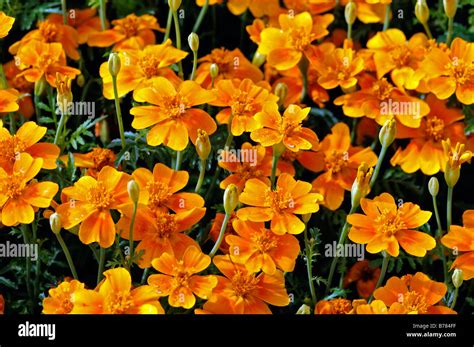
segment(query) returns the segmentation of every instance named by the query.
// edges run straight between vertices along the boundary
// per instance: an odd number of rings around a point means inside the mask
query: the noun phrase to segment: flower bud
[[[448,18],[454,18],[455,15],[457,10],[458,4],[458,0],[443,0],[444,9],[445,13]]]
[[[168,4],[171,10],[175,12],[178,10],[181,5],[182,1],[183,0],[168,0]]]
[[[311,310],[310,306],[309,306],[305,304],[304,304],[297,310],[296,314],[311,314]]]
[[[234,184],[229,184],[225,190],[224,195],[223,202],[224,200],[224,209],[226,214],[230,214],[234,211],[237,206],[239,202],[239,198],[238,187]]]
[[[452,276],[452,281],[455,288],[460,288],[463,282],[463,271],[460,269],[455,269]]]
[[[216,79],[219,74],[219,67],[216,63],[212,63],[210,66],[210,75],[212,79]]]
[[[120,57],[118,53],[112,52],[114,53],[110,53],[109,57],[108,64],[109,71],[112,76],[113,77],[117,77],[120,71],[121,67],[121,62]]]
[[[198,130],[198,135],[196,141],[196,151],[201,160],[205,161],[208,157],[210,153],[211,149],[211,145],[209,137],[206,131],[199,129]]]
[[[83,74],[81,74],[77,76],[76,81],[77,85],[82,88],[84,86],[85,82],[85,78]]]
[[[256,52],[253,57],[252,62],[252,64],[258,67],[261,67],[264,63],[266,59],[266,56],[258,52]]]
[[[461,165],[466,162],[470,162],[473,155],[471,151],[465,149],[465,144],[457,143],[453,148],[449,138],[447,140],[443,140],[442,144],[444,152],[448,158],[444,175],[446,183],[451,188],[455,186],[459,179],[460,173]]]
[[[448,187],[453,188],[457,183],[460,177],[460,168],[458,167],[453,167],[448,164],[446,167],[444,175],[446,183]]]
[[[129,181],[127,185],[128,194],[130,198],[134,204],[138,203],[140,190],[139,191],[139,187],[135,180],[134,181],[133,179]]]
[[[436,197],[438,195],[439,191],[439,182],[437,178],[436,177],[432,177],[429,181],[428,186],[429,191],[432,196],[432,197]]]
[[[63,76],[58,73],[57,72],[56,77],[57,99],[57,103],[58,107],[62,114],[66,113],[70,104],[71,104],[73,100],[73,96],[71,90],[71,81],[68,76]]]
[[[429,9],[427,5],[426,0],[417,0],[417,2],[415,6],[415,14],[417,18],[420,23],[425,24],[428,22],[429,16]]]
[[[280,108],[283,105],[288,93],[288,85],[285,83],[279,82],[275,87],[274,94],[279,97],[278,104]]]
[[[46,89],[47,83],[44,76],[43,75],[40,79],[35,82],[34,87],[34,94],[38,96],[42,96],[44,93]]]
[[[351,191],[351,200],[352,206],[359,206],[361,199],[368,195],[370,188],[370,182],[373,172],[373,168],[368,165],[363,161],[358,168],[357,176],[353,183]]]
[[[379,135],[379,140],[382,146],[386,148],[390,146],[393,142],[395,138],[396,134],[396,123],[394,119],[390,120],[387,120],[380,130]]]
[[[301,216],[304,223],[307,224],[311,218],[312,217],[312,213],[306,213],[308,214],[304,214]]]
[[[188,37],[188,42],[189,46],[193,52],[197,52],[197,51],[199,48],[199,37],[196,33],[192,32]]]
[[[49,218],[51,230],[54,232],[52,233],[59,234],[60,232],[62,227],[61,224],[60,216],[58,213],[54,213],[52,214],[51,214],[50,218]]]
[[[345,18],[346,22],[348,25],[352,25],[355,21],[356,17],[356,6],[355,2],[351,1],[346,5],[344,15],[345,13]]]

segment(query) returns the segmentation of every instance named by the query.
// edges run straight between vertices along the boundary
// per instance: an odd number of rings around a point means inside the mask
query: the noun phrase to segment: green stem
[[[192,72],[190,78],[190,80],[194,81],[196,76],[197,65],[198,59],[198,54],[197,50],[195,51],[193,51],[193,65]]]
[[[201,188],[202,185],[205,177],[205,174],[206,160],[201,160],[200,167],[200,172],[198,180],[195,188],[195,192],[198,193]]]
[[[134,230],[136,217],[138,205],[138,202],[134,202],[134,206],[132,216],[130,227],[129,236],[129,270],[132,266],[134,257]]]
[[[66,24],[68,23],[67,16],[67,9],[66,0],[61,0],[62,13],[63,17],[63,23]]]
[[[379,174],[384,158],[388,149],[388,147],[382,146],[374,172],[371,178],[370,183],[370,187],[371,189],[374,185]]]
[[[140,282],[142,285],[145,284],[146,279],[147,279],[150,268],[145,268],[141,279],[141,282]]]
[[[437,238],[440,239],[442,235],[442,228],[441,221],[437,204],[436,196],[432,196],[433,206],[434,211],[437,224]],[[438,243],[439,249],[440,255],[443,265],[444,282],[447,283],[448,278],[447,267],[447,263],[444,246],[443,246],[441,242]]]
[[[385,31],[389,28],[390,16],[391,7],[390,4],[387,4],[385,8],[385,15],[383,27],[383,31]]]
[[[78,276],[71,256],[69,250],[60,233],[56,234],[55,234],[58,240],[63,251],[74,279],[78,280]]]
[[[227,213],[226,213],[223,221],[222,224],[218,238],[214,246],[209,254],[210,257],[212,258],[218,250],[224,238],[225,231],[227,227],[228,222],[230,218],[231,214]]]
[[[383,259],[381,272],[375,288],[374,291],[381,286],[383,282],[387,271],[389,261],[390,259],[390,257],[384,250],[383,255]],[[369,300],[369,304],[371,302],[373,298],[373,294],[372,294]]]
[[[15,119],[15,115],[14,113],[10,113],[9,115],[10,121],[9,128],[10,126],[10,132],[12,135],[16,133],[16,126]]]
[[[454,18],[448,18],[448,29],[447,38],[446,42],[448,46],[450,46],[452,39],[453,34]]]
[[[92,244],[89,244],[89,247],[93,253],[94,257],[96,260],[99,265],[99,256],[97,252],[97,251]]]
[[[101,30],[104,31],[106,28],[106,0],[99,0],[99,13],[101,26]]]
[[[126,145],[126,141],[125,140],[123,123],[120,105],[118,94],[117,82],[117,78],[116,76],[112,76],[112,78],[114,94],[115,103],[116,115],[119,128],[122,147],[122,149],[125,149]]]
[[[55,126],[57,129],[58,125],[56,111],[53,88],[49,85],[48,86],[48,91],[49,105],[51,110],[51,114],[54,121]],[[37,115],[38,119],[39,117],[39,112]]]
[[[26,270],[25,268],[26,276],[26,283],[27,291],[30,302],[30,305],[33,301],[33,294],[31,284],[31,259],[30,257],[26,257]],[[22,233],[23,237],[23,241],[25,244],[29,244],[29,239],[28,226],[24,224],[21,224],[20,226]]]
[[[61,112],[61,116],[58,124],[54,140],[54,144],[57,145],[59,145],[60,148],[62,148],[62,143],[58,144],[60,139],[61,139],[61,135],[63,131],[64,126],[65,127],[67,116],[66,112]]]
[[[275,182],[276,172],[278,164],[278,161],[280,156],[276,153],[275,149],[273,149],[272,165],[271,178],[271,187],[274,188],[275,188]]]
[[[447,202],[447,232],[449,232],[452,221],[452,210],[453,192],[453,187],[448,187]]]
[[[183,151],[176,151],[176,155],[175,170],[178,171],[180,170],[180,167],[182,162],[183,156]]]
[[[98,285],[102,277],[104,271],[105,261],[105,249],[101,247],[100,246],[99,259],[97,278],[97,285]]]
[[[433,37],[430,29],[428,23],[422,23],[422,24],[429,39],[433,39]]]
[[[302,84],[303,82],[302,88],[301,101],[302,103],[305,99],[308,92],[308,80],[307,75],[309,62],[305,56],[303,56],[300,61],[298,65],[302,78]]]
[[[457,301],[458,296],[459,288],[455,288],[454,294],[452,302],[450,306],[451,309],[454,309],[455,306]]]
[[[192,31],[193,32],[197,33],[207,12],[209,5],[209,0],[206,0],[205,3],[201,9],[195,24]]]
[[[348,22],[347,35],[347,39],[350,40],[352,39],[352,24],[349,24]]]
[[[313,305],[315,305],[317,301],[315,289],[313,280],[312,265],[312,247],[308,238],[307,227],[306,223],[305,225],[304,234],[304,238],[306,253],[306,263],[308,280],[312,301]]]
[[[171,9],[170,7],[168,14],[167,21],[166,30],[164,38],[163,43],[167,41],[169,38],[171,29],[171,25],[173,20],[173,14]]]
[[[181,50],[181,38],[179,21],[177,11],[173,11],[173,18],[175,27],[176,41],[176,48],[180,50]],[[184,75],[183,70],[182,63],[180,60],[178,63],[178,74],[181,79],[184,79]]]

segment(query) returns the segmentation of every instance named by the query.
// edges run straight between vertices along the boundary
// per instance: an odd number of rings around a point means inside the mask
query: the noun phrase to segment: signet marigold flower
[[[101,170],[106,166],[114,167],[116,157],[115,153],[111,150],[107,148],[95,147],[89,152],[84,154],[80,153],[73,153],[75,167],[83,168],[87,169],[85,175],[91,176],[96,178]],[[66,163],[68,157],[64,156],[60,158]]]
[[[48,297],[44,298],[42,304],[43,308],[42,313],[45,314],[69,314],[72,310],[74,306],[72,301],[73,295],[76,291],[80,289],[84,289],[84,284],[76,280],[65,280],[56,287],[49,289],[48,293]]]
[[[99,16],[97,16],[97,8],[87,8],[85,9],[70,9],[67,18],[67,24],[72,27],[76,29],[78,38],[78,43],[82,44],[87,42],[88,38],[91,34],[96,32],[101,31],[101,24]],[[62,15],[57,13],[52,13],[47,17],[47,21],[53,23],[60,23],[62,24],[64,20]]]
[[[18,97],[19,99],[19,93],[16,89],[11,88],[7,89],[0,90],[0,113],[4,113],[15,112],[19,110]]]
[[[2,11],[0,11],[0,39],[6,37],[11,29],[15,21],[15,18],[7,15]]]

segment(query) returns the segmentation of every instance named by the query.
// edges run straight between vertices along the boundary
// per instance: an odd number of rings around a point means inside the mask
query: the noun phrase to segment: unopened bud
[[[448,18],[454,18],[455,15],[457,10],[458,4],[458,0],[443,0],[444,9],[445,13]]]
[[[311,218],[312,217],[312,213],[306,213],[308,214],[304,214],[301,216],[304,223],[307,224]]]
[[[353,183],[351,191],[351,202],[353,207],[359,206],[361,199],[368,195],[370,188],[370,182],[373,172],[373,168],[368,166],[364,161],[359,165],[356,178]]]
[[[274,90],[275,95],[279,97],[278,104],[281,107],[283,105],[288,93],[288,87],[286,83],[279,82],[275,87],[275,92]]]
[[[209,137],[206,131],[199,129],[198,130],[198,135],[196,141],[196,151],[201,160],[205,161],[208,157],[210,153],[211,149],[211,145]]]
[[[230,214],[234,211],[237,206],[239,202],[239,198],[238,187],[234,184],[229,184],[225,190],[224,195],[223,201],[224,203],[224,209],[226,214]]]
[[[386,148],[390,146],[393,142],[395,138],[396,134],[396,123],[394,119],[390,120],[387,120],[380,130],[379,135],[379,140],[382,146]]]
[[[59,234],[60,232],[62,227],[60,217],[58,213],[55,213],[51,214],[50,218],[49,218],[51,230],[54,232],[52,233]]]
[[[85,82],[85,78],[83,74],[81,74],[77,76],[76,82],[78,86],[82,88],[84,86]]]
[[[210,66],[210,75],[212,79],[216,79],[219,74],[219,67],[216,63],[212,63]]]
[[[266,56],[258,52],[256,52],[253,57],[252,62],[252,64],[258,67],[261,67],[264,63],[266,59]]]
[[[196,33],[192,32],[188,37],[188,42],[189,46],[193,52],[197,52],[197,51],[199,48],[199,37]]]
[[[121,67],[121,63],[120,56],[117,54],[119,53],[112,52],[114,53],[110,53],[109,57],[108,64],[109,71],[112,76],[113,77],[117,77],[120,71]]]
[[[352,25],[355,21],[356,17],[356,6],[355,2],[351,1],[346,5],[344,15],[345,13],[345,18],[346,22],[348,25]]]
[[[446,183],[448,187],[453,188],[457,183],[460,177],[460,167],[452,166],[448,163],[445,170],[444,175]]]
[[[463,282],[463,271],[460,269],[455,269],[452,276],[452,281],[455,288],[460,288]]]
[[[417,0],[417,2],[415,6],[415,14],[420,23],[425,24],[428,22],[429,16],[429,9],[427,5],[426,0]]]
[[[178,10],[181,5],[182,1],[183,0],[168,0],[168,4],[171,10],[175,12]]]
[[[38,96],[42,96],[44,93],[46,89],[47,83],[44,76],[43,75],[40,79],[35,82],[34,87],[34,94]]]
[[[140,193],[139,187],[135,180],[133,180],[133,179],[129,181],[127,185],[128,194],[130,198],[134,204],[138,203],[139,197],[139,191]]]
[[[311,314],[311,310],[310,306],[309,306],[305,304],[304,304],[297,310],[296,314]]]
[[[436,197],[438,195],[439,191],[439,182],[437,178],[436,177],[432,177],[429,181],[428,186],[429,191],[432,196],[432,197]]]

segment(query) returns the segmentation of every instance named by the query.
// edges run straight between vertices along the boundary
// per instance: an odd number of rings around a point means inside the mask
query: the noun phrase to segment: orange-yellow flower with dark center
[[[381,272],[380,268],[371,268],[368,260],[363,260],[355,263],[348,271],[344,279],[344,288],[346,288],[354,282],[356,283],[357,292],[360,296],[364,298],[368,298],[373,292],[375,288]]]
[[[470,106],[474,101],[474,43],[467,42],[460,38],[455,38],[452,43],[450,49],[445,51],[437,47],[433,48],[428,54],[422,64],[421,68],[425,74],[425,78],[429,89],[433,93],[440,99],[446,99],[455,93],[458,100],[462,103]]]
[[[116,159],[116,155],[112,150],[105,148],[98,147],[94,147],[92,151],[84,154],[78,153],[73,153],[74,159],[74,166],[81,168],[86,168],[87,170],[85,174],[93,177],[97,178],[99,172],[106,166],[114,167],[114,163]],[[67,160],[67,156],[66,158],[61,157],[63,161]]]
[[[0,39],[6,37],[11,29],[15,20],[15,18],[8,16],[2,11],[0,11]]]
[[[279,70],[287,70],[297,65],[303,57],[303,55],[310,56],[312,51],[311,44],[313,41],[323,37],[328,34],[327,28],[334,19],[333,14],[326,14],[322,16],[315,16],[314,19],[308,11],[294,15],[288,14],[280,14],[279,19],[280,28],[266,28],[261,33],[261,41],[258,48],[259,53],[267,56],[268,63]]]
[[[463,143],[467,142],[464,133],[464,124],[462,121],[464,117],[460,109],[452,108],[448,108],[445,101],[438,100],[433,94],[428,94],[426,101],[430,107],[430,113],[422,119],[421,124],[419,128],[409,128],[399,124],[397,128],[397,138],[406,139],[411,139],[406,148],[399,147],[393,156],[390,161],[392,165],[400,165],[403,171],[407,173],[413,173],[420,169],[426,175],[433,175],[441,171],[444,173],[448,159],[447,155],[444,151],[442,144],[443,140],[450,139],[454,143],[458,142]]]
[[[203,254],[198,248],[191,246],[184,253],[181,257],[176,257],[166,252],[160,257],[152,261],[153,267],[163,274],[151,275],[148,279],[148,283],[155,287],[159,296],[169,296],[168,299],[169,304],[174,307],[182,307],[186,309],[192,308],[195,304],[196,300],[195,295],[203,299],[208,299],[211,295],[213,289],[217,284],[217,277],[212,275],[205,276],[195,275],[205,269],[211,264],[211,258],[207,255]]]
[[[452,225],[449,232],[441,240],[442,244],[448,248],[452,249],[457,256],[456,260],[452,263],[451,270],[455,269],[459,269],[463,271],[463,279],[467,281],[474,278],[474,210],[468,210],[463,213],[463,226]],[[458,253],[462,251],[462,255]]]
[[[59,206],[57,210],[61,217],[62,226],[66,229],[71,229],[80,223],[79,234],[79,239],[85,244],[90,244],[97,241],[101,247],[106,248],[112,246],[115,240],[115,225],[111,215],[111,210],[118,210],[124,205],[130,203],[130,201],[127,190],[127,186],[130,176],[109,166],[105,166],[99,173],[96,179],[90,176],[83,176],[73,186],[62,189],[62,194],[66,196],[68,201]]]
[[[266,102],[263,106],[262,111],[256,114],[254,118],[262,127],[251,132],[251,139],[261,144],[266,147],[281,143],[289,150],[295,152],[303,150],[316,149],[318,142],[318,138],[315,132],[308,128],[302,127],[302,122],[308,115],[310,111],[309,107],[302,109],[296,105],[289,105],[282,116],[278,110],[278,104],[274,102]]]
[[[172,46],[171,40],[168,40],[162,44],[146,46],[143,50],[133,50],[119,53],[121,64],[121,68],[117,76],[117,84],[118,96],[121,97],[127,94],[131,91],[134,91],[134,97],[140,89],[153,86],[155,81],[159,77],[164,77],[170,81],[176,86],[180,84],[180,79],[176,75],[169,67],[185,58],[189,54]],[[112,78],[108,66],[108,62],[104,62],[100,67],[100,73],[103,83],[103,95],[108,99],[114,99],[113,84]]]
[[[405,202],[399,207],[395,202],[394,198],[388,193],[383,193],[372,200],[365,198],[361,200],[361,206],[364,214],[355,213],[347,216],[347,222],[352,225],[348,235],[350,240],[356,243],[363,244],[367,244],[366,250],[370,253],[378,253],[382,251],[387,251],[391,256],[396,257],[399,255],[399,246],[401,246],[408,254],[419,257],[425,256],[427,251],[433,249],[436,245],[435,239],[426,233],[414,230],[428,222],[431,217],[432,213],[428,211],[421,210],[419,206],[409,202]]]
[[[212,117],[202,109],[193,107],[208,103],[215,99],[213,92],[203,89],[195,81],[184,81],[176,88],[166,79],[162,77],[158,77],[154,82],[153,87],[139,90],[134,97],[136,101],[149,103],[149,106],[141,106],[133,107],[129,112],[135,116],[131,126],[137,129],[143,129],[152,127],[148,133],[147,138],[147,143],[151,146],[156,146],[164,144],[174,150],[180,151],[186,148],[190,138],[193,144],[195,143],[199,129],[206,131],[209,135],[213,134],[217,128],[216,124]]]
[[[24,123],[17,131],[15,135],[11,135],[9,131],[5,128],[4,128],[2,123],[0,120],[0,166],[8,172],[11,171],[20,154],[26,152],[34,158],[42,158],[42,168],[47,169],[55,169],[57,166],[56,161],[60,152],[59,147],[53,144],[39,141],[46,134],[47,128],[38,125],[32,121]]]
[[[104,272],[105,279],[100,283],[95,290],[80,289],[75,291],[72,295],[73,308],[70,314],[164,314],[164,311],[159,301],[159,296],[153,287],[145,285],[133,288],[130,274],[125,268],[114,268]]]
[[[292,272],[295,266],[295,262],[300,250],[299,243],[296,237],[289,234],[277,235],[270,230],[265,228],[264,222],[259,222],[243,221],[236,218],[233,222],[233,228],[238,235],[228,235],[225,239],[229,247],[229,255],[233,261],[244,265],[251,273],[256,273],[262,270],[265,274],[273,275],[279,269],[285,272]]]
[[[204,311],[220,314],[272,314],[268,304],[276,306],[287,306],[290,302],[288,294],[285,287],[285,281],[283,273],[278,269],[273,275],[263,273],[257,274],[248,271],[244,265],[232,261],[228,255],[224,256],[216,256],[212,259],[214,264],[225,277],[221,276],[217,276],[218,283],[214,289],[211,297],[203,306]]]
[[[0,113],[6,113],[15,112],[19,110],[18,97],[19,99],[19,93],[16,89],[11,88],[7,89],[0,90]]]
[[[43,165],[43,158],[34,158],[26,153],[20,153],[10,172],[6,171],[0,167],[0,197],[1,223],[6,226],[13,226],[19,223],[24,224],[29,224],[33,222],[35,217],[35,212],[40,208],[45,208],[49,207],[53,198],[58,191],[58,184],[51,182],[38,182],[32,179],[39,173]]]
[[[44,299],[42,304],[43,308],[42,313],[45,314],[68,314],[72,311],[73,307],[72,297],[75,292],[80,289],[84,289],[84,284],[76,280],[70,280],[72,281],[65,280],[64,282],[60,283],[57,287],[49,289],[48,293],[48,297]]]
[[[87,42],[89,35],[90,35],[101,30],[101,24],[99,16],[97,16],[97,8],[86,8],[84,9],[70,9],[67,18],[68,25],[76,29],[78,37],[78,43],[82,44]],[[63,23],[63,18],[62,14],[56,13],[52,13],[47,17],[47,21],[54,23]]]
[[[304,231],[305,225],[295,214],[301,214],[314,213],[318,211],[322,196],[316,193],[310,193],[312,187],[310,183],[302,181],[297,181],[288,174],[284,173],[279,176],[275,190],[272,190],[270,186],[257,179],[251,179],[246,182],[245,189],[239,197],[241,203],[251,206],[242,208],[237,211],[237,215],[239,219],[260,222],[271,221],[271,231],[278,235],[288,234],[298,234]]]
[[[22,71],[18,76],[24,76],[27,81],[32,83],[38,81],[43,77],[46,79],[51,86],[55,87],[56,75],[58,73],[73,79],[80,73],[80,70],[66,66],[66,58],[60,43],[46,43],[36,40],[32,40],[18,50],[17,58],[19,59],[20,63],[19,67]]]
[[[258,128],[258,122],[254,119],[254,115],[262,109],[264,103],[268,101],[278,102],[278,97],[270,92],[271,88],[266,82],[260,82],[256,84],[247,78],[241,81],[237,79],[229,80],[222,80],[217,83],[217,99],[209,103],[214,106],[226,107],[217,114],[216,119],[221,124],[227,124],[231,121],[231,131],[234,136],[239,136],[243,133],[252,131]]]
[[[103,31],[90,34],[87,41],[88,45],[94,47],[109,47],[113,45],[113,51],[138,50],[145,48],[146,46],[155,44],[155,34],[152,30],[164,31],[160,26],[155,17],[147,14],[141,16],[137,16],[133,13],[128,15],[124,18],[118,19],[112,21],[113,28]]]
[[[299,159],[305,167],[314,172],[325,171],[312,182],[313,190],[323,195],[324,199],[323,204],[330,209],[334,210],[340,207],[344,199],[344,191],[350,191],[357,176],[359,166],[364,162],[369,167],[374,167],[377,161],[377,156],[370,148],[356,147],[351,146],[350,132],[349,128],[346,124],[341,122],[333,126],[332,133],[327,136],[321,141],[318,152],[306,152]]]
[[[428,276],[418,271],[415,275],[407,275],[400,278],[394,276],[387,281],[386,285],[375,290],[374,295],[375,298],[384,302],[389,308],[389,313],[394,314],[455,314],[456,312],[449,308],[439,304],[442,299],[445,295],[447,291],[447,286],[443,283],[433,281]]]

